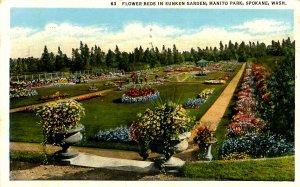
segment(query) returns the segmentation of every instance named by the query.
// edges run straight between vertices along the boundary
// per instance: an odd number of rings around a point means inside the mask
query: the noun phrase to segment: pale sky
[[[70,58],[71,48],[79,48],[79,42],[87,43],[90,48],[96,44],[106,51],[110,49],[114,50],[117,44],[120,50],[130,52],[136,47],[142,46],[144,49],[151,47],[151,43],[161,49],[164,44],[167,47],[172,47],[174,43],[180,51],[189,50],[194,47],[219,46],[219,42],[228,43],[229,39],[233,42],[250,41],[254,42],[259,41],[269,44],[271,40],[281,40],[288,37],[293,38],[293,10],[248,10],[244,9],[240,10],[204,9],[104,9],[78,8],[74,9],[66,8],[11,8],[11,27],[10,31],[11,43],[11,58],[34,56],[39,58],[46,44],[49,51],[56,53],[58,45]]]

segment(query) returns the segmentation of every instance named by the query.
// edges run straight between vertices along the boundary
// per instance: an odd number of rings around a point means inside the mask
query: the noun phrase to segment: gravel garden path
[[[10,113],[18,112],[26,110],[26,108],[35,108],[50,104],[53,104],[59,102],[70,100],[72,100],[88,96],[92,94],[105,94],[105,93],[113,91],[116,88],[110,88],[112,89],[100,90],[102,91],[93,92],[86,94],[76,96],[62,99],[57,100],[53,101],[46,102],[33,105],[25,106],[12,109],[10,109]]]
[[[94,168],[75,166],[68,165],[46,164],[35,163],[19,161],[14,161],[10,160],[10,180],[134,180],[132,181],[140,180],[144,181],[151,180],[162,180],[166,181],[171,180],[183,180],[177,176],[172,174],[168,175],[153,173],[138,173],[125,171],[111,170],[106,169],[102,168]],[[133,151],[118,150],[93,148],[83,147],[70,147],[70,151],[87,153],[89,154],[113,158],[118,158],[134,160],[141,160],[141,158],[137,152]],[[10,142],[10,151],[16,152],[27,153],[43,153],[43,149],[42,144],[36,143]],[[196,152],[187,151],[187,152],[174,155],[177,157],[186,160],[188,160],[194,156],[196,158]],[[56,146],[46,145],[46,154],[52,154],[62,148]],[[149,159],[155,157],[155,155],[151,155]]]
[[[227,86],[215,102],[209,109],[201,118],[196,126],[196,128],[202,126],[207,126],[210,130],[215,131],[223,116],[235,91],[239,81],[240,80],[245,68],[246,63],[244,63],[239,71]]]

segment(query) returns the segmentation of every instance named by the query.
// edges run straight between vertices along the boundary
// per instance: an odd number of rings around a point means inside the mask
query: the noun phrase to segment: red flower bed
[[[52,94],[54,95],[42,96],[41,99],[42,100],[57,99],[58,97],[58,99],[66,97],[68,94]]]
[[[260,132],[263,128],[265,124],[263,120],[256,114],[257,101],[255,96],[256,90],[253,88],[257,81],[261,82],[264,90],[264,78],[265,76],[263,72],[260,72],[262,69],[257,66],[253,66],[249,65],[246,69],[241,87],[241,91],[237,92],[238,101],[237,99],[235,109],[236,113],[232,116],[232,120],[227,128],[229,136],[243,136],[247,134]],[[270,93],[263,94],[263,99],[268,99]],[[256,89],[260,92],[261,87],[257,86]]]
[[[125,96],[133,97],[134,98],[142,96],[148,96],[153,94],[157,91],[156,90],[152,88],[147,88],[149,89],[132,89],[126,92],[125,91]]]

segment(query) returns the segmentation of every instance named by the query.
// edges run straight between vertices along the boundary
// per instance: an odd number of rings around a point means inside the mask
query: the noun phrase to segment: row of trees
[[[39,72],[66,71],[70,70],[73,71],[100,68],[115,68],[122,69],[126,71],[133,71],[139,69],[183,63],[185,61],[197,62],[199,60],[204,59],[209,61],[230,60],[236,60],[242,62],[250,58],[261,58],[267,55],[276,56],[283,56],[291,51],[294,51],[295,41],[292,42],[289,37],[288,39],[280,41],[272,41],[271,45],[266,46],[264,43],[255,42],[244,43],[246,42],[236,43],[238,42],[232,43],[230,40],[228,44],[219,43],[219,47],[206,47],[204,50],[199,47],[196,49],[192,48],[188,51],[179,52],[175,44],[174,44],[172,48],[166,48],[164,45],[160,51],[158,47],[143,49],[142,46],[136,48],[131,52],[122,52],[117,45],[114,51],[110,49],[105,53],[100,47],[96,45],[90,48],[81,41],[79,48],[73,48],[72,51],[71,57],[69,57],[61,51],[60,47],[58,47],[57,55],[48,51],[47,46],[44,47],[44,50],[40,58],[35,58],[31,57],[27,58],[10,59],[10,67],[11,73]]]

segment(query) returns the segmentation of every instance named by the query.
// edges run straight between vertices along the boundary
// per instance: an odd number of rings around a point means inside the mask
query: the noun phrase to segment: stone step
[[[64,162],[69,162],[70,165],[81,166],[86,167],[103,168],[117,170],[125,171],[129,171],[141,173],[144,173],[159,172],[157,168],[154,167],[154,162],[145,161],[141,161],[124,159],[113,158],[98,156],[84,153],[80,153],[77,157],[69,159],[64,160]]]

